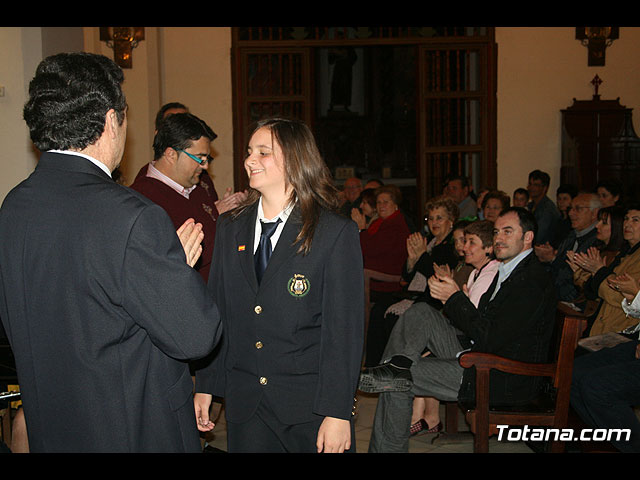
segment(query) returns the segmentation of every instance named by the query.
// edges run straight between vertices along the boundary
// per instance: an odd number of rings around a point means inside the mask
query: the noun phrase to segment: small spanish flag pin
[[[239,245],[238,247],[238,251],[244,251],[246,247],[245,245]]]

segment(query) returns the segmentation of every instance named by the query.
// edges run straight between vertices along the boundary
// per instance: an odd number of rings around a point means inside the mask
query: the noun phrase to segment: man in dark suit
[[[30,96],[23,113],[36,147],[43,153],[33,174],[10,192],[0,211],[0,315],[15,356],[31,452],[198,452],[200,447],[192,400],[192,382],[186,360],[208,355],[220,337],[218,309],[197,272],[191,266],[199,254],[192,255],[189,245],[201,243],[200,227],[191,223],[180,232],[191,231],[195,236],[180,239],[166,211],[138,193],[114,182],[110,175],[121,161],[126,137],[126,99],[120,87],[125,75],[113,61],[100,55],[77,53],[55,55],[42,61],[30,86]]]
[[[408,452],[413,397],[417,395],[437,398],[442,401],[475,401],[475,373],[472,369],[466,370],[459,365],[457,356],[466,349],[490,353],[525,362],[542,362],[547,360],[556,304],[552,280],[533,252],[532,248],[537,224],[532,214],[521,207],[513,207],[502,212],[494,225],[494,253],[501,264],[498,273],[476,308],[452,279],[431,277],[428,282],[432,296],[444,302],[443,321],[430,323],[430,337],[426,346],[434,355],[412,360],[400,355],[393,357],[387,364],[371,369],[361,376],[361,382],[376,387],[366,390],[381,392],[375,416],[369,452]],[[538,378],[492,372],[490,398],[491,405],[512,405],[525,403],[535,396],[541,386]],[[461,338],[456,328],[464,334]]]

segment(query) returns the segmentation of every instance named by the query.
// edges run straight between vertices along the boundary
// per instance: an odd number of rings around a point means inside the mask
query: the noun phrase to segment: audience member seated
[[[635,320],[627,316],[621,306],[623,296],[621,292],[610,286],[611,280],[625,273],[634,278],[640,278],[640,203],[634,203],[626,206],[623,227],[623,236],[625,241],[620,252],[609,265],[602,264],[598,269],[584,284],[584,291],[586,299],[601,300],[601,303],[589,332],[590,336],[611,332],[618,332],[634,324]]]
[[[357,226],[361,229],[360,240],[363,256],[364,268],[392,275],[400,275],[407,258],[406,242],[410,232],[399,206],[401,195],[399,188],[393,185],[387,185],[376,190],[376,210],[379,217],[367,228],[362,223]],[[401,289],[401,283],[371,281],[371,300],[375,302],[379,297],[383,297],[387,294]]]
[[[407,357],[414,360],[429,355],[427,343],[430,334],[424,331],[430,329],[430,320],[433,316],[442,317],[443,313],[424,303],[410,307],[398,320],[392,332],[383,355],[383,365],[365,370],[361,375],[360,390],[376,393],[384,390],[383,375],[378,374],[389,368],[385,363],[397,355]],[[465,243],[463,248],[466,263],[474,268],[466,283],[460,288],[469,298],[476,308],[482,296],[489,288],[501,263],[493,258],[493,222],[485,220],[471,223],[464,230]],[[439,402],[437,398],[416,396],[413,401],[413,414],[410,429],[411,436],[426,433],[435,433],[442,429],[439,414]],[[442,279],[453,275],[446,269],[436,269],[436,277]]]
[[[495,222],[500,212],[505,209],[510,207],[510,198],[505,192],[498,190],[494,190],[489,192],[485,195],[481,204],[482,208],[482,218],[491,222]]]
[[[579,193],[576,186],[569,184],[561,184],[556,191],[556,204],[560,213],[560,217],[557,222],[553,241],[550,243],[555,248],[557,248],[561,241],[568,235],[572,228],[569,213],[572,201],[577,195]]]
[[[631,340],[609,348],[605,348],[576,357],[574,363],[571,393],[571,404],[574,410],[590,428],[603,429],[630,430],[630,438],[613,436],[611,443],[620,451],[626,453],[640,453],[640,422],[633,408],[640,405],[640,346],[637,324]],[[640,288],[634,278],[627,275],[612,280],[623,293],[624,298],[621,304],[623,311],[637,322],[640,317]],[[625,284],[634,286],[628,289],[624,287]]]
[[[425,335],[422,342],[432,354],[425,357],[396,355],[388,362],[387,387],[380,393],[368,452],[408,452],[413,398],[417,395],[436,398],[442,401],[473,401],[475,397],[475,374],[473,369],[464,369],[459,365],[457,356],[468,347],[473,351],[490,353],[525,362],[546,362],[557,304],[550,276],[539,262],[532,249],[536,227],[535,218],[528,210],[520,208],[510,208],[501,213],[494,226],[493,246],[496,257],[501,263],[493,282],[476,307],[450,277],[430,278],[428,284],[433,296],[444,303],[443,315],[432,315],[429,321],[430,328],[423,331]],[[490,403],[495,406],[516,405],[529,402],[537,394],[544,383],[538,378],[506,374],[495,371],[491,375]],[[364,382],[361,375],[361,383],[380,383],[372,380]],[[459,332],[463,332],[464,340],[459,339]],[[382,377],[379,369],[376,377]]]
[[[430,237],[426,238],[420,235],[412,235],[407,245],[408,257],[403,272],[403,279],[410,283],[416,273],[420,273],[426,280],[434,274],[434,264],[441,266],[448,265],[451,269],[455,268],[459,261],[459,257],[455,250],[452,239],[453,226],[460,215],[457,205],[450,197],[441,196],[428,201],[425,208],[427,215],[427,221]],[[432,298],[427,289],[416,301],[429,303],[437,308],[441,307],[440,303]]]
[[[365,366],[374,366],[379,364],[390,334],[397,320],[415,301],[425,290],[427,286],[427,278],[420,273],[416,273],[409,284],[408,282],[403,291],[382,301],[378,301],[371,309],[367,334],[365,361]],[[454,247],[459,259],[453,270],[453,277],[460,287],[466,283],[468,276],[473,268],[467,265],[464,260],[464,228],[472,222],[463,220],[456,223],[451,233]],[[407,240],[407,252],[415,250],[411,245],[421,245],[424,240],[420,233],[413,233]],[[403,298],[398,301],[398,297]]]
[[[360,205],[360,195],[363,190],[362,182],[359,178],[353,177],[345,180],[343,190],[339,193],[340,199],[340,213],[348,217],[350,216],[353,208],[358,208]]]
[[[581,290],[574,284],[573,271],[567,263],[567,252],[581,253],[587,251],[596,241],[597,232],[596,227],[600,202],[597,196],[591,193],[581,193],[573,199],[569,213],[572,229],[562,241],[556,250],[548,243],[534,247],[539,260],[547,265],[552,275],[558,300],[574,304],[583,311],[585,307],[584,301],[581,305],[576,304],[581,294]]]
[[[585,283],[600,267],[609,265],[620,251],[624,242],[623,231],[624,208],[615,206],[598,209],[598,221],[596,225],[596,241],[593,246],[589,247],[586,252],[578,253],[567,251],[567,262],[573,271],[573,278],[575,286],[582,292]],[[600,301],[588,300],[582,298],[577,301],[577,305],[586,301],[586,306],[584,312],[587,316],[591,316],[596,310]]]
[[[481,220],[485,219],[484,216],[482,209],[482,205],[485,195],[491,191],[488,187],[484,187],[479,190],[479,191],[477,195],[476,202],[476,214],[477,220]]]
[[[529,201],[529,193],[527,189],[523,188],[518,188],[514,191],[513,198],[513,206],[518,207],[527,208]]]
[[[460,175],[452,175],[447,178],[444,189],[443,194],[449,197],[455,201],[459,210],[459,219],[476,219],[477,211],[477,203],[471,195],[471,186],[467,177]]]
[[[606,179],[599,182],[596,186],[596,191],[604,207],[616,205],[622,205],[622,185],[618,180],[612,179]]]
[[[351,213],[351,218],[357,223],[361,230],[366,230],[378,217],[376,209],[376,198],[375,189],[364,189],[360,195],[360,203],[357,208],[352,208]]]
[[[538,232],[536,238],[536,244],[543,245],[547,243],[551,243],[554,239],[554,230],[560,215],[555,203],[547,195],[550,182],[550,178],[548,174],[539,170],[534,170],[529,175],[527,188],[529,193],[530,199],[528,206],[529,210],[533,212],[538,225]]]

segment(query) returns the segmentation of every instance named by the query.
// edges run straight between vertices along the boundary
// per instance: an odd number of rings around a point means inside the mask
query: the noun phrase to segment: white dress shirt
[[[292,204],[286,207],[277,215],[270,220],[265,217],[262,205],[262,197],[260,197],[256,219],[254,242],[254,255],[259,245],[262,228],[260,222],[269,223],[275,222],[279,218],[282,220],[271,237],[272,251],[274,251],[277,243],[285,224],[289,217],[294,205]]]

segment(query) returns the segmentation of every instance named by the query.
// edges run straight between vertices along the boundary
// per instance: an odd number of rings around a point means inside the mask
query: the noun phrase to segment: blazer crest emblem
[[[302,274],[294,274],[294,276],[289,279],[287,288],[290,294],[295,297],[304,297],[308,293],[310,288],[310,284],[307,278]]]

